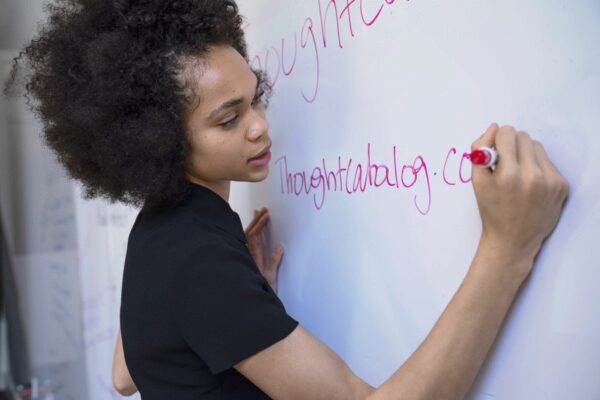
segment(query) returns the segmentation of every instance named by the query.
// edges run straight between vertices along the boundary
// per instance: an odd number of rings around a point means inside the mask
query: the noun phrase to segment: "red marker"
[[[481,165],[487,167],[494,167],[498,160],[498,155],[497,151],[493,148],[489,147],[481,147],[476,150],[470,153],[470,158],[471,162],[475,165]]]

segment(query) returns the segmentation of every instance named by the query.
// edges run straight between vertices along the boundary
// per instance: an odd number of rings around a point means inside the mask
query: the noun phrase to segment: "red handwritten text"
[[[400,163],[396,145],[389,149],[390,156],[387,162],[373,160],[371,143],[367,143],[366,160],[358,161],[351,157],[338,156],[335,162],[322,158],[321,162],[307,171],[294,171],[290,169],[286,155],[280,157],[274,161],[279,168],[280,190],[283,195],[306,196],[311,196],[315,209],[319,210],[324,206],[328,192],[338,192],[348,195],[377,189],[414,190],[413,202],[416,209],[421,215],[427,215],[431,209],[432,201],[432,178],[438,175],[437,171],[432,173],[429,166],[422,155],[418,155],[409,162]],[[442,175],[443,184],[454,187],[457,183],[466,184],[470,182],[471,178],[465,176],[464,166],[469,157],[469,152],[462,153],[461,157],[456,156],[457,151],[453,146],[447,153],[443,162]]]
[[[321,77],[321,69],[320,52],[328,47],[332,34],[340,50],[344,47],[344,38],[353,39],[356,35],[354,24],[356,18],[366,27],[372,27],[381,18],[383,9],[401,2],[396,0],[315,0],[318,11],[318,19],[309,16],[305,18],[299,30],[283,38],[272,45],[268,46],[264,52],[253,57],[250,63],[255,67],[267,71],[271,79],[271,86],[275,86],[280,78],[292,75],[298,65],[302,66],[301,71],[308,71],[313,76],[311,85],[301,89],[301,94],[306,102],[311,103],[315,101],[318,95]]]

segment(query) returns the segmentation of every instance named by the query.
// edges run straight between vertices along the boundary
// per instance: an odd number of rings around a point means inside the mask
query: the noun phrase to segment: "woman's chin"
[[[257,171],[249,176],[245,181],[250,182],[260,182],[265,181],[269,174],[269,167],[265,166],[261,171]]]

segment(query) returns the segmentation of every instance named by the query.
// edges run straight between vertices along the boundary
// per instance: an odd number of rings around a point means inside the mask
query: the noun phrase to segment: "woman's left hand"
[[[261,273],[275,292],[277,292],[277,277],[282,258],[284,251],[282,244],[277,245],[268,258],[264,255],[263,231],[269,220],[269,215],[267,207],[260,210],[255,210],[253,219],[249,226],[246,228],[245,232],[248,242],[249,250],[257,265]]]

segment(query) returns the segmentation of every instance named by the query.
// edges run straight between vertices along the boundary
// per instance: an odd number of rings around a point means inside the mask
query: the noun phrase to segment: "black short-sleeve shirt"
[[[220,196],[205,187],[190,183],[191,194],[177,206],[166,209],[141,209],[129,237],[123,280],[120,318],[126,363],[143,400],[264,399],[270,398],[233,368],[236,363],[266,348],[289,335],[299,324],[285,312],[284,306],[260,273],[249,252],[239,217]]]

